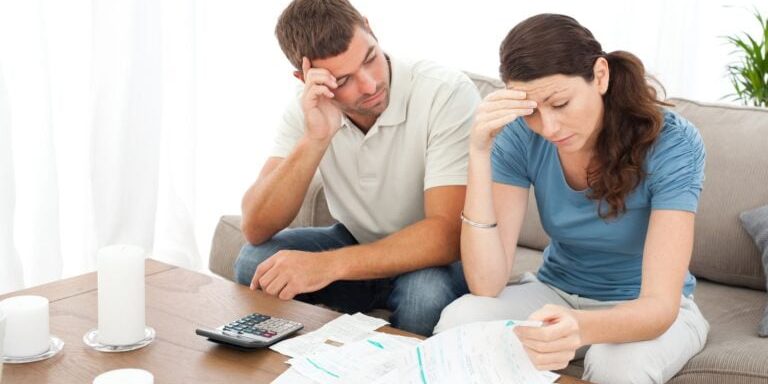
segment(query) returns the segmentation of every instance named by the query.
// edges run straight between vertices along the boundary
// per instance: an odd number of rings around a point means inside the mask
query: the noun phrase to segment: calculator
[[[214,329],[200,328],[196,329],[196,334],[207,338],[212,341],[232,345],[243,348],[264,348],[281,340],[303,328],[303,324],[285,319],[273,317],[258,313],[254,313]]]

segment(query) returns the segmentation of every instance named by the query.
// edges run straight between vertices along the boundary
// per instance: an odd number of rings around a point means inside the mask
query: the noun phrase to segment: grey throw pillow
[[[748,211],[741,213],[740,217],[742,224],[748,233],[750,234],[762,255],[763,268],[768,278],[768,205]],[[760,324],[758,332],[761,337],[768,337],[768,307],[767,305],[764,314]],[[767,277],[766,287],[768,291],[768,279]]]

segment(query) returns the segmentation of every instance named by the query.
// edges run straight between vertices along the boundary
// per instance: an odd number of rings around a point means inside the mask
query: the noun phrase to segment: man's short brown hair
[[[301,70],[303,56],[311,60],[328,58],[341,54],[347,50],[357,27],[366,28],[366,22],[363,16],[346,0],[293,0],[282,13],[278,21],[275,32],[280,46],[287,58],[296,69]]]

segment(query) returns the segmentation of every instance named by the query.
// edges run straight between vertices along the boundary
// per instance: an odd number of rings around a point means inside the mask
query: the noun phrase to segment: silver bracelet
[[[460,214],[460,219],[461,217],[462,222],[469,224],[471,226],[478,228],[484,229],[488,229],[497,227],[497,223],[487,224],[483,223],[479,223],[472,221],[465,216],[463,210],[462,210]]]

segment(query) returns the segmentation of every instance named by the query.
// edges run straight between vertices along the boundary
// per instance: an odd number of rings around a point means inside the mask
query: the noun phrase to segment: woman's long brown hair
[[[524,20],[512,29],[502,43],[500,50],[500,73],[503,81],[530,81],[552,75],[579,76],[590,82],[594,79],[594,64],[598,58],[605,57],[609,66],[610,78],[607,92],[603,95],[604,109],[601,128],[587,173],[587,180],[590,190],[587,197],[598,202],[597,210],[600,217],[604,219],[616,218],[626,211],[626,198],[641,182],[646,175],[644,167],[646,156],[660,133],[663,123],[663,114],[660,106],[670,105],[658,100],[656,90],[648,81],[643,64],[638,58],[629,52],[617,51],[606,54],[591,32],[571,17],[554,14],[540,14]],[[603,209],[603,202],[607,203],[607,209]]]

